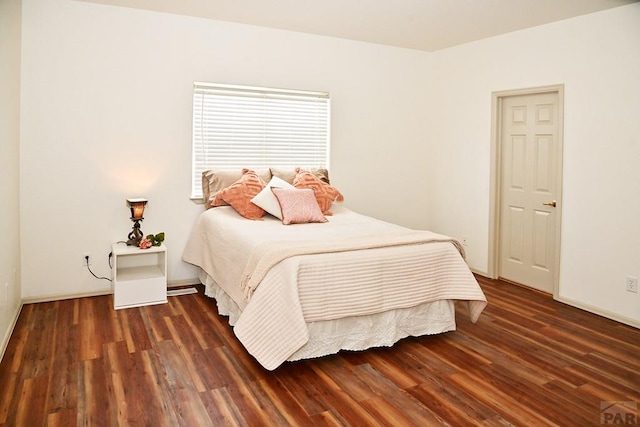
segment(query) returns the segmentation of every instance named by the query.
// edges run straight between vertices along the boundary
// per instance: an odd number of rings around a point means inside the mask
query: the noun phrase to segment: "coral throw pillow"
[[[282,214],[282,221],[284,225],[292,224],[315,223],[320,223],[327,222],[319,207],[312,189],[281,188],[271,187],[271,190],[274,194],[280,205]]]
[[[297,169],[297,173],[292,185],[297,188],[308,188],[312,189],[318,204],[321,210],[324,215],[331,215],[329,208],[334,201],[343,201],[344,199],[342,194],[334,187],[322,181],[312,173]]]
[[[217,193],[211,204],[212,207],[223,206],[225,203],[231,205],[239,214],[248,219],[256,220],[261,219],[265,212],[262,208],[252,203],[251,199],[257,195],[267,184],[252,170],[243,169],[241,178],[229,186]]]

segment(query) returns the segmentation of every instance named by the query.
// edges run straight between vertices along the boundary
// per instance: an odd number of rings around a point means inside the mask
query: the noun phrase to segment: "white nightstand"
[[[112,248],[113,258],[113,287],[114,309],[118,309],[165,303],[167,302],[167,256],[166,247],[163,245],[146,249],[120,244],[114,244]]]

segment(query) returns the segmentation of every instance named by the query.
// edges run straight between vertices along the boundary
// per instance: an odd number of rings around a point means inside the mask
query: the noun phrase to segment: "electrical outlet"
[[[626,290],[629,292],[637,293],[638,291],[638,279],[635,277],[627,276],[625,281],[626,285]]]
[[[92,265],[91,253],[85,253],[83,254],[82,255],[82,265],[86,267],[87,265],[90,266]]]

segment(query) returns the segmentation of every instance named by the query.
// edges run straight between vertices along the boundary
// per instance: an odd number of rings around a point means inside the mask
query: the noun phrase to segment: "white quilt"
[[[283,226],[276,218],[265,217],[263,221],[250,221],[241,217],[230,207],[210,209],[201,216],[195,225],[183,256],[184,260],[201,267],[243,309],[233,331],[247,349],[266,369],[275,369],[308,341],[307,323],[351,316],[363,316],[440,300],[468,300],[471,320],[476,321],[486,304],[485,298],[454,242],[447,237],[428,232],[414,231],[355,213],[341,206],[334,206],[334,214],[327,223]],[[247,264],[257,266],[259,280],[252,284],[253,295],[247,301],[240,284],[247,281]],[[329,250],[309,250],[308,241],[325,242]],[[410,244],[402,245],[397,236],[406,236]],[[276,252],[268,250],[270,241],[275,241]],[[358,244],[349,243],[348,238],[354,238]],[[286,256],[273,256],[278,251]],[[302,250],[288,250],[300,246]]]

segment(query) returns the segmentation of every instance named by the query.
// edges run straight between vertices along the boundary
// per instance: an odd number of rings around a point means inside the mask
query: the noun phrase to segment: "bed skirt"
[[[410,336],[433,335],[456,330],[454,300],[441,300],[408,308],[398,309],[366,316],[357,316],[328,321],[322,321],[307,323],[309,338],[308,342],[291,355],[287,360],[292,361],[319,357],[337,353],[341,350],[348,350],[357,351],[375,347],[391,346],[401,339]],[[201,270],[199,276],[200,280],[205,286],[205,295],[216,300],[219,315],[229,316],[229,325],[234,326],[241,314],[241,310],[231,297],[224,292],[207,273]]]

